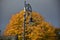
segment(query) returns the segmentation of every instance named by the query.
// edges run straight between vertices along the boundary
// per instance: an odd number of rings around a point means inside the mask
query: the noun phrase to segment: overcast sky
[[[60,9],[59,5],[60,5],[58,0],[27,0],[27,2],[29,2],[31,4],[33,11],[39,12],[45,19],[46,21],[52,23],[52,25],[56,26],[54,27],[59,27],[60,25],[59,26],[60,22],[59,19],[60,21],[59,14],[59,7]],[[14,15],[15,13],[21,11],[23,9],[24,5],[24,0],[3,0],[1,1],[0,2],[0,29],[3,31],[5,28],[7,24],[7,22],[8,24],[11,17],[13,13]]]

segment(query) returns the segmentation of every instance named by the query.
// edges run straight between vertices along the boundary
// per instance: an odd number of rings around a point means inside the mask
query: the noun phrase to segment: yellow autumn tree
[[[31,23],[29,23],[30,17],[31,16],[27,16],[26,18],[26,22],[25,33],[25,39],[28,40],[47,40],[45,39],[50,40],[56,40],[56,38],[51,36],[56,36],[55,31],[55,29],[52,25],[45,21],[43,17],[38,13],[33,11],[32,14],[32,18],[33,22]],[[24,27],[23,29],[24,23],[24,11],[23,10],[13,15],[12,16],[9,22],[6,27],[5,31],[4,32],[4,36],[13,36],[18,34],[19,40],[20,40],[24,39],[22,38]]]

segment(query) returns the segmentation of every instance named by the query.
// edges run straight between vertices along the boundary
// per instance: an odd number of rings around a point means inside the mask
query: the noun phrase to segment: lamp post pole
[[[25,31],[26,23],[25,25],[26,21],[26,0],[24,2],[24,22],[23,33],[23,40],[25,40]]]
[[[30,15],[31,16],[30,21],[31,23],[32,21],[32,15],[31,17],[32,13],[31,15],[32,12],[32,8],[30,4],[26,4],[26,0],[24,2],[24,25],[23,29],[24,27],[23,32],[23,40],[27,39],[25,38],[25,34],[26,22],[26,15],[29,14],[28,17]],[[29,13],[27,13],[28,10]]]

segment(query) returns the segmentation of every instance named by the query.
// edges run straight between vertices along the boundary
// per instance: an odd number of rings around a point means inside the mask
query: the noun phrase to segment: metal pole
[[[25,29],[26,23],[25,25],[26,17],[26,13],[24,16],[24,24],[23,35],[23,40],[25,40]]]
[[[25,33],[26,21],[26,16],[27,12],[26,14],[27,11],[32,12],[32,8],[30,4],[26,4],[26,0],[24,0],[24,25],[23,29],[24,27],[23,32],[23,40],[25,40]],[[32,14],[29,15],[32,17]],[[32,23],[32,19],[30,19],[31,21]],[[28,7],[28,8],[27,9],[27,7]]]
[[[24,27],[23,32],[23,40],[25,40],[25,27],[26,23],[25,25],[26,17],[26,6],[25,8],[26,4],[26,0],[24,0],[24,25],[23,29]]]

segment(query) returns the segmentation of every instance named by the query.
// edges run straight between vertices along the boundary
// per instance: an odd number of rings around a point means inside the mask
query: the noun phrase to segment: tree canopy
[[[47,38],[47,40],[54,40],[56,39],[53,37],[48,37],[51,36],[56,36],[55,32],[55,28],[49,23],[45,21],[43,17],[42,18],[41,14],[38,13],[34,11],[32,13],[32,18],[33,22],[31,24],[29,23],[30,17],[30,15],[29,17],[27,12],[26,22],[26,26],[25,30],[26,28],[25,33],[25,38],[28,40],[44,40],[42,39],[46,40],[44,39]],[[24,11],[23,10],[13,15],[12,16],[8,24],[7,25],[5,30],[4,33],[5,36],[13,36],[18,34],[20,39],[22,39],[22,36],[24,28],[23,29],[24,23]],[[50,38],[51,39],[49,39],[49,38]]]

